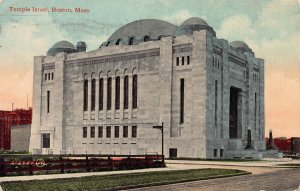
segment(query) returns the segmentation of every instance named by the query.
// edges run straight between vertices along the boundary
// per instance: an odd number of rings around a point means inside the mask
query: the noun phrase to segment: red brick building
[[[32,110],[30,107],[28,110],[22,109],[17,109],[13,111],[1,111],[0,109],[0,149],[6,150],[10,150],[11,146],[11,126],[16,125],[22,125],[31,124],[32,118]]]

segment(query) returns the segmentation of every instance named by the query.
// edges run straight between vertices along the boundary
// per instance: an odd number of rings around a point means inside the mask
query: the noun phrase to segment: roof
[[[74,45],[71,43],[67,41],[63,40],[64,41],[60,41],[56,43],[51,47],[53,48],[65,48],[76,49]]]
[[[116,31],[109,37],[108,41],[116,41],[119,39],[126,39],[130,37],[141,38],[142,38],[147,35],[148,36],[150,36],[150,39],[158,39],[161,35],[165,36],[174,35],[175,32],[177,28],[177,26],[168,22],[160,20],[154,19],[141,19],[143,20],[138,20],[127,24],[120,28]]]
[[[206,21],[201,18],[197,17],[194,17],[190,18],[185,21],[181,24],[181,26],[194,25],[208,25]]]
[[[59,41],[52,46],[47,52],[47,56],[50,55],[50,56],[54,56],[58,53],[62,52],[69,53],[77,52],[77,50],[73,44],[67,41],[63,40],[64,41]]]
[[[231,46],[235,48],[244,48],[249,49],[249,47],[245,42],[241,41],[234,41],[230,43]]]

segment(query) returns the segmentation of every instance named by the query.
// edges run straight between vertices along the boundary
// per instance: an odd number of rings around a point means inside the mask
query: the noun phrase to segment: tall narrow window
[[[50,80],[50,73],[48,73],[48,80]]]
[[[111,137],[111,126],[107,126],[106,129],[106,137],[109,138]]]
[[[99,81],[99,110],[103,110],[103,78],[100,78]]]
[[[182,57],[181,62],[182,60],[182,65],[184,65],[184,57]]]
[[[176,65],[179,66],[179,57],[176,57]]]
[[[91,110],[94,111],[95,109],[95,105],[96,105],[95,101],[96,95],[95,96],[96,88],[96,80],[94,79],[92,79],[91,90]]]
[[[116,45],[119,45],[121,41],[121,39],[119,39],[116,41]]]
[[[91,130],[90,133],[90,137],[93,138],[95,137],[95,127],[93,125],[90,130]]]
[[[111,100],[112,92],[111,88],[112,84],[112,79],[110,76],[107,80],[107,110],[111,110]]]
[[[49,133],[45,133],[43,134],[42,135],[42,145],[43,143],[42,148],[50,148],[50,134]]]
[[[129,90],[128,92],[129,83],[129,79],[127,74],[124,78],[124,109],[128,109],[128,94]]]
[[[52,76],[51,77],[53,81],[54,78],[54,73],[52,71]]]
[[[190,63],[190,56],[187,56],[187,65],[191,64]]]
[[[87,138],[87,127],[83,127],[83,138]]]
[[[257,93],[255,93],[255,99],[254,97],[255,101],[255,107],[254,110],[255,108],[254,114],[254,118],[255,128],[256,131],[257,127]]]
[[[218,103],[218,99],[217,101],[218,97],[218,82],[219,81],[215,80],[215,124],[217,127],[217,115]]]
[[[134,37],[130,37],[128,43],[128,45],[133,45]]]
[[[45,81],[47,81],[47,73],[45,73]]]
[[[83,103],[84,101],[83,107],[84,111],[87,111],[88,109],[88,80],[84,80],[84,98]]]
[[[128,137],[128,126],[123,126],[123,137],[126,138]]]
[[[50,111],[50,91],[47,91],[47,113],[51,112]]]
[[[115,135],[114,137],[116,138],[119,138],[119,126],[115,126],[114,136]]]
[[[115,108],[116,110],[120,109],[120,77],[118,76],[116,77],[115,86],[115,95],[116,93],[115,98]]]
[[[150,41],[150,37],[149,36],[145,36],[144,38],[144,42]]]
[[[136,138],[137,136],[137,126],[132,126],[132,138]]]
[[[184,122],[184,80],[182,77],[180,80],[180,124],[183,124]]]
[[[98,129],[98,138],[102,138],[103,136],[103,126],[99,126]]]
[[[138,83],[138,79],[137,75],[133,75],[133,79],[132,90],[132,108],[135,109],[137,108],[137,93]]]

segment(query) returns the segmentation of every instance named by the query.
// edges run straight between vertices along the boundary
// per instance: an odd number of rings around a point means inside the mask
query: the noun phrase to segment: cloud
[[[232,41],[234,40],[238,40],[242,39],[249,38],[255,35],[256,33],[252,26],[253,25],[251,21],[247,16],[243,15],[236,15],[225,19],[222,23],[220,28],[218,31],[218,36],[220,36]]]
[[[47,50],[50,48],[57,39],[64,39],[69,40],[64,33],[50,18],[44,17],[45,23],[41,26],[37,25],[37,24],[27,20],[21,20],[17,22],[12,22],[2,25],[2,32],[0,37],[5,40],[1,41],[0,55],[1,59],[0,70],[0,83],[1,81],[0,90],[0,109],[10,109],[11,103],[14,102],[15,107],[26,107],[27,92],[29,96],[29,105],[31,105],[32,83],[33,57],[39,55],[45,55]],[[51,33],[47,33],[49,29],[51,29]]]
[[[165,16],[164,16],[162,20],[164,20],[172,23],[176,25],[179,25],[186,20],[191,17],[192,17],[191,13],[187,10],[180,10],[176,12],[171,15]]]

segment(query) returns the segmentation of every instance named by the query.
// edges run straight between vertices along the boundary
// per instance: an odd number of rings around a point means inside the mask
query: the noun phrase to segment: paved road
[[[165,191],[264,191],[287,191],[298,190],[300,185],[300,168],[293,169],[286,169],[278,171],[273,172],[269,172],[262,174],[247,175],[243,176],[217,179],[210,180],[189,182],[162,186],[148,187],[149,188],[132,189],[132,191],[158,191],[156,190]]]

